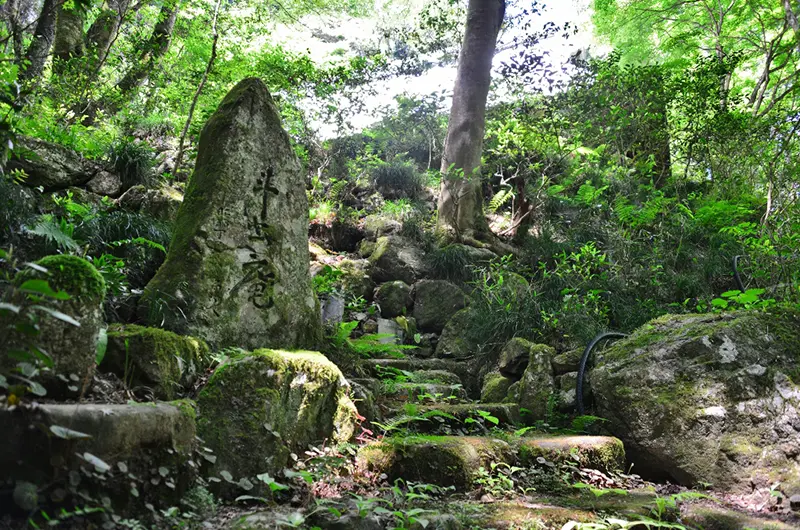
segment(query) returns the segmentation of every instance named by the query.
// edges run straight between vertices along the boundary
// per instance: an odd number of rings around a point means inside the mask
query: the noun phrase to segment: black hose
[[[583,353],[580,361],[577,379],[576,389],[577,395],[576,395],[578,414],[580,415],[584,415],[583,392],[583,384],[587,362],[590,354],[596,345],[602,340],[608,338],[623,338],[628,336],[627,334],[618,332],[602,332],[595,336],[586,348]]]
[[[736,287],[740,292],[744,293],[746,289],[742,281],[738,268],[738,264],[739,260],[742,256],[741,255],[737,255],[733,257],[732,265],[734,280]]]

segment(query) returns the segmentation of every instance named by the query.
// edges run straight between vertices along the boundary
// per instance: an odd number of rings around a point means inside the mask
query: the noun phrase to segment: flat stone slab
[[[121,462],[130,473],[142,479],[138,501],[151,503],[155,499],[166,499],[170,502],[177,501],[182,493],[190,486],[196,473],[196,465],[189,464],[195,447],[196,433],[193,403],[186,401],[173,403],[151,403],[116,405],[110,404],[50,404],[18,407],[13,410],[0,407],[0,431],[4,436],[3,449],[0,453],[0,476],[15,481],[26,481],[39,485],[48,484],[54,475],[82,467],[99,466],[91,457],[97,458],[110,467],[103,471],[108,487],[121,481],[120,491],[128,491],[127,473],[120,473],[116,465]],[[166,477],[157,472],[160,467],[170,471]]]
[[[420,370],[418,371],[411,372],[411,381],[415,383],[429,383],[455,385],[461,385],[462,383],[461,378],[455,373],[444,370]]]
[[[429,433],[444,425],[454,428],[465,427],[467,425],[463,422],[469,418],[480,418],[479,410],[486,412],[498,420],[498,426],[511,426],[520,422],[519,406],[515,404],[501,403],[466,403],[448,404],[421,405],[416,407],[416,415],[428,415],[428,421],[416,421],[408,423],[407,427],[413,432],[422,433]],[[404,415],[408,413],[403,406],[398,406],[390,408],[386,416],[390,418]],[[488,427],[494,426],[493,422],[484,419],[484,424]],[[443,415],[435,415],[436,411],[444,413]],[[455,420],[444,415],[455,416]]]
[[[408,383],[396,383],[382,389],[382,395],[392,399],[415,399],[419,396],[432,396],[436,400],[451,398],[462,400],[467,398],[466,390],[459,384]]]
[[[456,487],[460,492],[471,489],[476,475],[481,467],[488,468],[492,462],[501,462],[511,465],[529,465],[537,463],[539,456],[550,462],[579,461],[579,465],[606,471],[620,471],[626,461],[622,442],[614,437],[582,436],[550,436],[517,438],[507,441],[490,437],[460,436],[411,436],[403,438],[388,439],[366,445],[360,450],[357,458],[358,464],[373,472],[385,473],[391,482],[398,478]]]
[[[472,363],[465,361],[457,361],[450,359],[441,359],[437,358],[423,359],[412,357],[405,357],[407,358],[373,359],[365,364],[375,366],[392,367],[409,372],[430,371],[445,371],[457,375],[467,390],[471,397],[478,398],[480,393],[480,389],[477,383],[476,370]]]

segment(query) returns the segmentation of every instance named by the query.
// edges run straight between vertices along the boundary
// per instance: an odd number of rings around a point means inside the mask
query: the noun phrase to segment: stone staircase
[[[542,458],[547,462],[579,461],[582,465],[605,471],[619,471],[624,468],[625,454],[622,442],[615,438],[602,436],[529,436],[525,429],[519,403],[486,403],[471,398],[477,395],[476,367],[468,361],[407,356],[403,358],[372,359],[366,363],[372,377],[353,380],[374,393],[380,419],[373,423],[377,432],[385,432],[385,437],[361,448],[358,455],[358,465],[370,471],[385,474],[390,482],[399,478],[444,486],[454,486],[457,491],[469,491],[478,473],[494,465],[527,466]]]

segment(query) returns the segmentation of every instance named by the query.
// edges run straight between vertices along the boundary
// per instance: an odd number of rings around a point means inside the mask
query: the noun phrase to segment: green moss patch
[[[113,325],[108,332],[108,348],[101,368],[113,372],[123,379],[129,386],[142,385],[154,386],[158,396],[167,399],[172,399],[188,387],[210,364],[210,350],[207,344],[201,340],[193,337],[179,335],[165,330],[134,325]]]
[[[27,269],[17,274],[16,281],[18,285],[29,279],[46,279],[53,290],[64,291],[81,302],[90,303],[99,303],[105,298],[106,286],[103,277],[91,263],[80,257],[68,255],[53,255],[42,258],[35,264],[46,269],[47,273],[31,269]]]

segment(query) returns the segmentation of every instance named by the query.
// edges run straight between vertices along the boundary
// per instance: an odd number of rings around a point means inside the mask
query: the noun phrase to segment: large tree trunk
[[[82,57],[85,53],[85,41],[83,27],[85,19],[85,11],[77,6],[67,9],[62,2],[57,11],[55,41],[53,45],[53,72],[57,75],[63,74],[68,63],[73,58]]]
[[[55,38],[56,24],[56,8],[57,4],[56,0],[45,0],[35,29],[33,38],[28,48],[26,55],[26,59],[29,64],[26,69],[22,70],[19,76],[21,81],[30,81],[41,77],[47,58],[49,54]]]
[[[90,55],[92,56],[93,68],[94,69],[103,64],[110,50],[111,45],[116,38],[123,19],[129,8],[130,0],[107,0],[105,8],[99,15],[87,32],[87,43]]]
[[[468,232],[489,230],[483,215],[480,179],[480,165],[485,124],[486,105],[491,78],[491,68],[498,34],[504,18],[505,0],[470,0],[463,44],[460,52],[452,105],[442,161],[443,178],[438,208],[440,225],[454,229],[457,238]]]
[[[131,68],[117,85],[123,98],[127,98],[132,91],[143,83],[157,63],[168,51],[178,12],[179,0],[165,0],[152,34],[142,49],[138,63]]]

